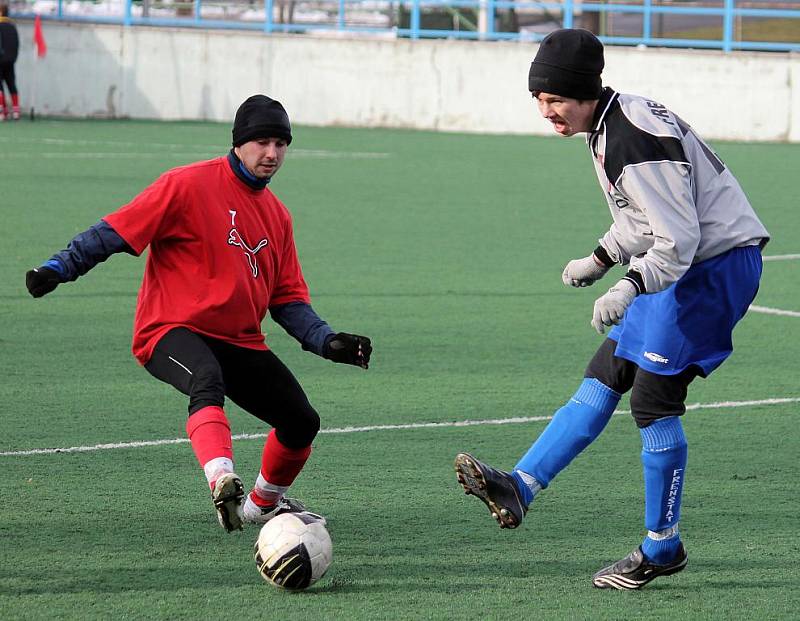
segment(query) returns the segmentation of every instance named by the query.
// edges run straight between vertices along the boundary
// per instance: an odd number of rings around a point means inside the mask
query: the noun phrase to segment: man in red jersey
[[[282,164],[292,138],[289,118],[281,103],[263,95],[253,95],[238,108],[233,127],[233,147],[227,156],[168,170],[129,203],[74,238],[66,248],[26,275],[26,286],[33,297],[42,297],[61,283],[74,280],[116,252],[138,255],[150,247],[136,311],[132,351],[139,362],[154,376],[189,396],[187,434],[208,482],[220,524],[229,532],[248,522],[262,524],[281,512],[304,510],[301,503],[283,496],[306,463],[321,420],[291,372],[266,345],[260,326],[266,312],[307,350],[333,361],[367,368],[372,349],[369,337],[335,332],[314,312],[298,260],[289,211],[266,186]],[[264,446],[260,471],[252,491],[245,496],[243,484],[234,469],[230,426],[223,408],[225,397],[273,427]]]

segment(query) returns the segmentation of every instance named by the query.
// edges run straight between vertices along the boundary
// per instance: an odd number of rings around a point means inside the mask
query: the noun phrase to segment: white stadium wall
[[[255,32],[108,26],[46,22],[44,28],[49,52],[44,59],[34,60],[31,23],[19,23],[22,46],[16,69],[24,108],[33,104],[40,114],[82,117],[116,117],[231,121],[237,105],[249,95],[261,91],[282,101],[296,124],[412,128],[447,131],[548,134],[552,131],[539,116],[526,89],[527,70],[538,46],[532,43],[375,39],[351,37],[266,35]],[[714,139],[800,142],[800,56],[780,53],[724,53],[711,51],[607,47],[604,82],[621,91],[647,95],[673,109],[707,137]]]

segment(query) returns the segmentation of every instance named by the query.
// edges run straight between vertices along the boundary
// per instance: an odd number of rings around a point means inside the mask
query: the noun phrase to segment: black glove
[[[54,290],[61,281],[56,271],[46,267],[40,267],[26,272],[26,285],[29,292],[34,298],[39,298]]]
[[[367,369],[372,351],[371,341],[367,337],[346,333],[337,333],[327,343],[324,350],[324,357],[334,362],[354,365]]]

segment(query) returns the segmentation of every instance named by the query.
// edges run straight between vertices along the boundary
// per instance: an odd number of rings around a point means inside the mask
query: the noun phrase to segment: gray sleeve
[[[647,292],[654,293],[665,289],[679,279],[689,268],[694,260],[701,237],[699,221],[693,195],[690,170],[685,164],[669,161],[651,162],[626,167],[618,182],[620,188],[643,213],[649,226],[649,234],[641,240],[648,249],[638,257],[634,247],[629,268],[641,274]]]
[[[613,261],[617,264],[622,265],[626,265],[630,263],[632,257],[647,251],[650,246],[650,240],[634,234],[630,231],[624,229],[614,222],[609,229],[599,241],[600,246],[603,247]]]

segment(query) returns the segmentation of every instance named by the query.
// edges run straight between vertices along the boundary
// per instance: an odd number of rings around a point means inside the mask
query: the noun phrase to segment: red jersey
[[[294,243],[291,216],[286,208],[269,189],[254,190],[237,178],[225,156],[208,161],[195,163],[168,171],[125,206],[103,218],[139,256],[149,244],[150,248],[136,310],[132,350],[141,365],[148,361],[158,340],[172,328],[181,327],[239,346],[267,350],[260,325],[269,307],[294,302],[310,303],[308,288],[302,274]]]

